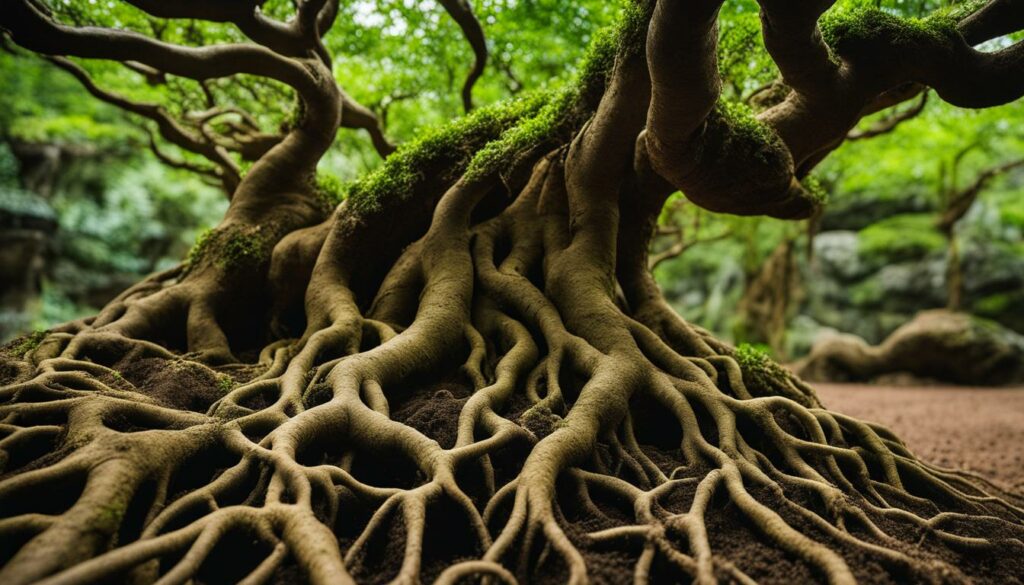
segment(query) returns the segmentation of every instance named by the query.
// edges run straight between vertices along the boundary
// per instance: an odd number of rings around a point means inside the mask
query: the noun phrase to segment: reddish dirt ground
[[[926,460],[942,466],[965,469],[981,475],[1004,487],[1020,493],[1024,491],[1024,388],[979,388],[963,387],[877,386],[845,384],[814,384],[820,398],[827,407],[852,416],[882,424],[895,432],[915,454]]]

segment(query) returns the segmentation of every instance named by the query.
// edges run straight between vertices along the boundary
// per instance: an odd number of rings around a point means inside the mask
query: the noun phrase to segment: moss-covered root
[[[109,367],[100,362],[46,357],[0,390],[0,501],[4,583],[185,580],[267,581],[298,573],[312,583],[360,582],[377,577],[450,583],[482,575],[504,582],[586,582],[599,576],[618,580],[771,581],[770,568],[739,551],[749,550],[784,564],[793,579],[849,583],[866,578],[896,582],[1013,576],[1024,537],[1023,503],[970,477],[920,463],[889,431],[823,410],[810,390],[754,349],[703,345],[695,357],[680,351],[616,302],[605,281],[612,269],[600,255],[580,254],[569,228],[560,156],[543,157],[515,203],[492,219],[473,225],[471,212],[500,182],[457,183],[442,199],[430,230],[397,261],[368,312],[342,296],[301,341],[276,342],[264,348],[264,367],[208,366],[167,354],[142,354]],[[51,336],[65,345],[98,333],[85,329]],[[217,561],[227,551],[243,551],[236,564]],[[106,353],[125,357],[133,346],[109,346]],[[319,287],[333,295],[346,289],[323,282]],[[18,363],[21,351],[4,356]]]

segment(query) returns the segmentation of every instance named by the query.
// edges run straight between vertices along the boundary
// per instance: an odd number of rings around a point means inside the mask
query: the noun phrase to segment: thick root
[[[563,176],[558,153],[540,161],[532,179],[512,205],[491,220],[471,224],[475,203],[501,186],[456,184],[440,203],[430,231],[399,258],[367,310],[360,307],[340,271],[315,271],[303,337],[269,343],[256,364],[207,364],[94,322],[54,333],[31,351],[8,356],[0,398],[0,498],[3,583],[176,582],[197,581],[284,582],[297,573],[312,583],[385,581],[454,583],[482,577],[498,582],[794,582],[954,582],[974,578],[1001,582],[1020,575],[1024,538],[1024,502],[973,477],[920,462],[889,431],[822,409],[811,390],[779,369],[742,367],[727,348],[649,303],[636,315],[615,298],[610,265],[596,251],[572,243],[564,206],[550,205]],[[159,288],[156,280],[126,294],[119,303]]]

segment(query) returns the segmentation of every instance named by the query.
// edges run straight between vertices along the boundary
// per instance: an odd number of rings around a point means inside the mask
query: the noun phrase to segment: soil
[[[938,465],[971,471],[993,481],[999,486],[1024,494],[1024,387],[988,388],[949,386],[889,386],[845,384],[814,384],[819,396],[826,407],[858,418],[879,423],[893,430],[918,457]]]

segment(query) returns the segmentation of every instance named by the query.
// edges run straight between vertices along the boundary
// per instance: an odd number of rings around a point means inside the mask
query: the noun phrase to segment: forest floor
[[[940,386],[896,386],[841,384],[813,384],[820,398],[828,408],[859,418],[880,423],[889,428],[902,438],[911,451],[923,459],[942,466],[965,469],[979,474],[1004,487],[1024,494],[1024,388],[987,388]]]

